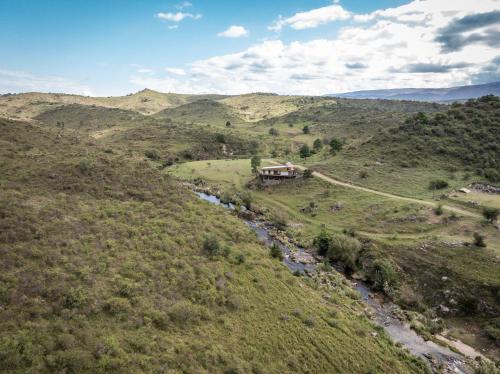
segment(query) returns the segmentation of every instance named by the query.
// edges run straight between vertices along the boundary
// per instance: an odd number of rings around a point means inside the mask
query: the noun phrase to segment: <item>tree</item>
[[[261,160],[260,156],[256,155],[254,155],[251,159],[251,168],[253,173],[256,173],[258,169],[261,165]]]
[[[313,239],[313,245],[317,251],[317,252],[320,256],[324,256],[327,254],[330,244],[331,239],[332,241],[332,237],[330,234],[323,230],[320,234]]]
[[[332,138],[330,142],[331,153],[334,154],[342,149],[343,145],[343,144],[342,140],[336,138]]]
[[[306,144],[304,144],[300,149],[299,151],[300,157],[305,159],[306,158],[311,156],[311,151],[308,145]]]
[[[278,132],[275,128],[271,128],[269,131],[269,134],[273,136],[278,136],[279,133]]]
[[[483,215],[486,220],[490,223],[493,224],[497,221],[499,212],[499,209],[495,208],[492,208],[486,207],[484,208],[483,209]]]
[[[302,130],[303,130],[304,135],[305,134],[309,134],[310,133],[310,129],[308,125],[305,125]]]
[[[316,151],[320,151],[322,149],[323,145],[322,141],[319,138],[315,140],[313,144],[313,149]]]

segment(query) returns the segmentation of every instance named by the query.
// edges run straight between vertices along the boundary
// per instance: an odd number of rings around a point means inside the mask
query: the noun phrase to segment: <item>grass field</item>
[[[330,277],[331,286],[293,275],[283,264],[269,256],[268,250],[248,227],[229,212],[201,201],[159,170],[153,162],[129,158],[118,150],[110,153],[100,146],[75,139],[54,129],[23,123],[0,120],[0,189],[0,261],[2,268],[0,279],[0,370],[11,373],[36,372],[114,372],[125,373],[148,372],[244,373],[251,372],[281,373],[285,372],[422,373],[428,372],[422,363],[391,343],[384,333],[370,323],[356,294],[336,275]],[[207,237],[216,238],[217,248],[208,253]],[[362,351],[364,360],[357,359]]]

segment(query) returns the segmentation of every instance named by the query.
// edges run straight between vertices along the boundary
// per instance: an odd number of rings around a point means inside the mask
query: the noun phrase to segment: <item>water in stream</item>
[[[401,343],[405,347],[414,355],[425,358],[427,360],[432,359],[443,363],[445,367],[445,373],[459,373],[468,374],[472,373],[471,369],[465,363],[462,356],[454,352],[447,348],[430,341],[426,341],[405,323],[395,316],[394,310],[398,307],[395,304],[383,301],[381,297],[376,297],[365,283],[358,281],[352,285],[360,294],[363,302],[370,306],[373,311],[374,318],[373,322],[378,325],[383,327],[393,341]],[[316,264],[312,263],[305,263],[294,261],[292,251],[298,254],[298,258],[312,256],[302,248],[295,246],[285,245],[272,237],[264,224],[248,220],[244,220],[250,227],[267,246],[276,245],[282,250],[284,256],[283,263],[292,271],[297,271],[304,273],[314,270]],[[211,203],[222,206],[228,209],[234,210],[235,206],[230,203],[222,203],[218,197],[201,192],[195,192],[200,198]]]

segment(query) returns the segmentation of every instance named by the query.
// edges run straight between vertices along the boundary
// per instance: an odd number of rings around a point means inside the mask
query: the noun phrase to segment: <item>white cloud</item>
[[[77,94],[89,96],[93,95],[89,87],[62,77],[54,76],[37,75],[29,72],[0,69],[0,93],[17,92],[27,92],[32,91],[41,92],[62,93]]]
[[[163,20],[165,20],[173,22],[180,22],[188,18],[196,20],[202,18],[202,14],[197,14],[181,12],[175,12],[177,13],[170,12],[164,13],[166,12],[161,12],[157,14],[157,17]]]
[[[229,27],[229,28],[222,32],[218,33],[218,36],[222,37],[235,38],[245,37],[249,35],[249,32],[243,26],[237,25],[233,25]]]
[[[148,68],[139,68],[137,71],[138,73],[143,74],[153,74],[153,70]]]
[[[351,13],[343,8],[341,5],[335,4],[303,12],[297,13],[293,17],[284,18],[280,16],[268,29],[272,31],[281,31],[285,26],[289,26],[295,29],[299,30],[318,27],[320,25],[339,20],[346,20],[351,18]]]
[[[168,73],[180,76],[182,76],[186,75],[186,73],[184,69],[178,68],[173,68],[167,67],[163,69]]]
[[[188,1],[183,1],[179,3],[174,6],[176,9],[180,9],[181,10],[185,8],[191,7],[192,5],[193,4]]]
[[[342,29],[335,38],[285,43],[279,40],[264,41],[238,53],[216,56],[190,63],[183,76],[155,77],[134,77],[133,83],[163,91],[230,93],[235,94],[248,92],[263,91],[290,94],[321,94],[366,89],[410,87],[443,87],[473,82],[479,74],[485,75],[484,67],[489,65],[500,53],[497,41],[479,38],[482,34],[465,30],[465,36],[461,41],[460,48],[443,50],[442,33],[456,23],[470,25],[470,21],[459,23],[463,17],[491,12],[498,9],[499,0],[457,1],[430,0],[422,1],[416,0],[402,6],[378,11],[364,15],[352,14],[351,18],[357,21]],[[287,26],[299,28],[318,24],[318,19],[302,16],[290,21],[282,19],[281,27]],[[489,22],[487,27],[491,35],[500,30],[500,25]],[[462,32],[460,28],[454,27],[453,33]]]

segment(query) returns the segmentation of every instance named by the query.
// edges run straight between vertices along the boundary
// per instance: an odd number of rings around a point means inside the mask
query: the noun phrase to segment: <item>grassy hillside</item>
[[[308,161],[312,167],[341,179],[372,188],[379,189],[405,196],[438,199],[456,189],[466,186],[475,181],[496,182],[499,175],[499,163],[500,157],[498,132],[499,99],[494,97],[487,97],[462,104],[455,104],[438,113],[431,114],[417,113],[405,119],[401,119],[392,126],[386,126],[359,141],[347,142],[342,151],[333,156],[323,157],[314,156]],[[444,180],[450,187],[439,190],[428,188],[433,180]]]
[[[222,99],[226,97],[221,95],[190,95],[184,94],[162,93],[146,89],[136,93],[119,97],[92,97],[75,95],[40,93],[29,93],[0,95],[0,116],[25,119],[32,118],[48,110],[64,105],[73,104],[102,106],[102,107],[123,109],[136,111],[143,114],[152,114],[168,108],[174,107],[198,100],[203,99]]]
[[[164,110],[156,114],[154,117],[161,118],[183,123],[208,124],[221,127],[225,127],[228,120],[231,124],[242,122],[242,119],[233,113],[230,108],[223,104],[213,100],[205,99]]]
[[[428,163],[430,158],[436,159],[445,163],[455,162],[467,168],[467,170],[487,179],[493,182],[500,182],[500,98],[493,96],[486,96],[476,100],[470,100],[464,104],[455,104],[446,112],[433,115],[418,114],[408,119],[397,128],[391,129],[375,137],[364,146],[364,151],[374,151],[379,150],[380,155],[384,154],[385,158],[412,166]]]
[[[121,149],[136,157],[146,157],[162,163],[170,163],[182,160],[211,159],[251,153],[258,145],[244,137],[240,136],[231,129],[226,129],[224,124],[224,132],[219,128],[208,126],[201,126],[158,116],[146,116],[136,112],[119,109],[75,104],[69,104],[47,111],[34,118],[46,125],[77,136],[84,135],[92,136],[95,142],[108,147],[108,150]]]
[[[373,330],[354,294],[334,276],[327,286],[295,277],[279,262],[270,258],[249,228],[227,212],[198,200],[147,162],[128,158],[122,153],[110,153],[84,136],[78,139],[55,130],[25,123],[0,120],[0,247],[2,272],[0,276],[0,370],[8,372],[233,372],[314,372],[393,373],[426,372],[421,364],[391,344],[380,330],[375,337],[370,334]],[[217,248],[206,244],[207,237],[216,238]]]
[[[307,98],[296,96],[283,96],[272,94],[254,93],[245,95],[231,96],[220,101],[222,103],[228,106],[239,116],[247,121],[252,122],[270,118],[278,117],[295,111],[306,104],[310,104],[309,101],[316,102],[324,100],[318,97],[314,98]]]
[[[263,121],[263,124],[274,127],[284,125],[289,127],[302,129],[305,125],[309,126],[311,131],[321,137],[337,137],[342,138],[349,142],[358,142],[362,139],[367,139],[381,129],[394,126],[400,120],[406,118],[409,114],[421,111],[426,112],[433,112],[439,110],[442,106],[435,104],[399,101],[373,100],[351,100],[332,98],[312,98],[308,101],[304,98],[308,105],[304,105],[296,110],[285,115]]]

